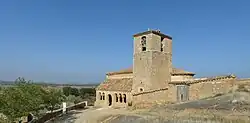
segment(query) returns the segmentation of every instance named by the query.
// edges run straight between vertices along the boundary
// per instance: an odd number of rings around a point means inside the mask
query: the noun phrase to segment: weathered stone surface
[[[125,107],[133,105],[139,108],[144,107],[149,107],[155,104],[170,103],[175,103],[181,99],[176,97],[183,97],[183,94],[177,94],[177,85],[187,85],[187,93],[188,100],[195,100],[203,98],[210,97],[215,95],[229,92],[231,90],[235,90],[234,87],[237,82],[243,82],[250,81],[250,79],[244,79],[238,80],[235,76],[231,75],[227,76],[220,76],[208,78],[196,78],[192,77],[196,74],[181,69],[173,68],[172,63],[172,37],[168,36],[157,31],[147,31],[134,35],[134,44],[133,63],[133,67],[123,70],[116,72],[110,72],[106,74],[106,79],[97,89],[96,95],[97,95],[95,104],[98,106],[109,106],[111,100],[107,97],[112,97],[112,103],[111,107]],[[146,37],[146,51],[142,51],[142,46],[141,41],[142,37]],[[126,95],[126,101],[121,102],[116,100],[117,94],[122,96]],[[105,100],[101,100],[100,95],[105,96]]]

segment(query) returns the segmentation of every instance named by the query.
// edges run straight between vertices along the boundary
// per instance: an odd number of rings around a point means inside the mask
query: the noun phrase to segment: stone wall
[[[167,99],[168,97],[168,102],[173,103],[177,101],[177,86],[175,85],[170,84],[168,87],[169,87],[168,90]]]
[[[95,106],[100,107],[109,107],[109,94],[112,98],[112,105],[111,103],[110,107],[127,107],[128,105],[132,100],[131,94],[130,92],[126,92],[112,91],[97,91],[96,94],[97,95],[96,98]],[[104,100],[102,99],[101,101],[101,95],[102,97],[104,93]],[[120,94],[122,97],[122,99],[120,99]],[[101,93],[102,95],[99,94]]]
[[[189,100],[194,100],[209,97],[216,95],[216,94],[225,93],[229,92],[233,87],[235,84],[235,79],[223,79],[225,80],[220,80],[204,82],[201,83],[191,84],[189,88]]]
[[[149,93],[145,93],[136,95],[133,95],[133,99],[132,103],[133,107],[138,108],[145,108],[153,106],[151,105],[159,104],[163,104],[168,102],[172,100],[167,100],[169,99],[168,96],[169,90],[160,90],[162,91],[157,91]]]

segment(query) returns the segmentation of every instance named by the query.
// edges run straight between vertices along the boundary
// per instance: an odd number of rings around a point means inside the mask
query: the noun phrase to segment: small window
[[[119,96],[120,103],[122,103],[122,95],[120,93]]]
[[[141,93],[143,90],[141,87],[140,89]]]
[[[125,104],[127,100],[126,99],[126,94],[123,94],[124,102]]]
[[[118,97],[117,93],[115,93],[116,101],[117,103],[118,101]]]
[[[103,93],[103,98],[101,99],[105,100],[105,93]]]
[[[141,86],[139,89],[139,92],[143,92],[144,90]]]
[[[146,51],[146,36],[143,36],[141,39],[141,41],[142,51]]]

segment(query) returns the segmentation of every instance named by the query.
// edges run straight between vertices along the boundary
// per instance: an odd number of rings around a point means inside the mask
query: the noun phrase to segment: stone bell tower
[[[147,101],[151,102],[161,100],[167,98],[167,95],[166,95],[159,90],[165,90],[168,86],[168,84],[171,80],[172,64],[172,37],[169,36],[162,33],[158,30],[147,30],[149,31],[142,32],[134,35],[134,42],[133,65],[133,79],[132,94],[134,94],[133,99],[134,103],[139,103],[142,101]],[[152,94],[156,91],[157,95]],[[162,96],[160,97],[154,97],[156,96]]]

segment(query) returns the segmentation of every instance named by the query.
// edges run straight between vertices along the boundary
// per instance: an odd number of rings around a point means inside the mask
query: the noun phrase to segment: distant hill
[[[34,84],[45,86],[60,87],[67,87],[67,86],[79,88],[94,88],[98,86],[99,84],[100,83],[86,84],[58,84],[52,83],[38,82],[34,82]],[[11,86],[15,84],[15,82],[13,81],[6,81],[0,80],[0,85],[3,86]]]

